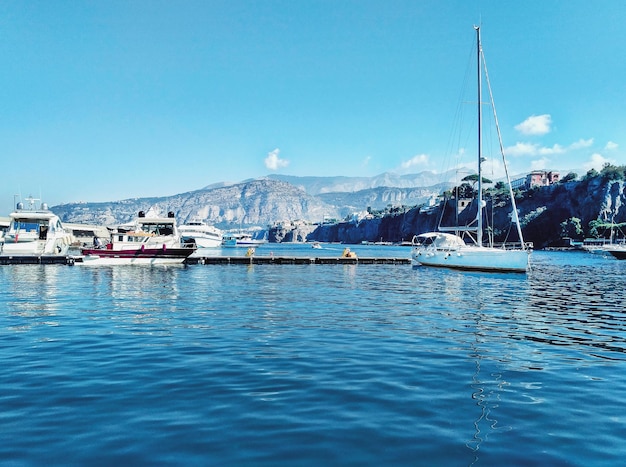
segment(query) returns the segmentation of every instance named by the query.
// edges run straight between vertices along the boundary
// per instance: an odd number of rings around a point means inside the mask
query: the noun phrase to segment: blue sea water
[[[618,465],[626,453],[626,308],[624,289],[626,262],[584,253],[533,252],[533,270],[528,274],[467,273],[403,265],[199,265],[164,267],[97,267],[53,265],[13,265],[0,267],[0,463],[4,465],[430,465]],[[337,252],[285,245],[263,245],[256,254],[323,255]],[[355,246],[358,255],[409,257],[409,248]]]

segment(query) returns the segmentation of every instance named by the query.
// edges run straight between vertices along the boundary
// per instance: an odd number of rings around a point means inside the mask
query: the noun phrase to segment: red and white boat
[[[100,238],[94,238],[94,247],[82,248],[83,264],[90,265],[144,264],[148,265],[159,264],[180,264],[195,251],[195,246],[186,246],[182,244],[176,226],[174,215],[171,211],[167,217],[146,217],[142,210],[131,226],[119,227],[117,232],[111,234],[111,238],[106,244],[102,244]]]

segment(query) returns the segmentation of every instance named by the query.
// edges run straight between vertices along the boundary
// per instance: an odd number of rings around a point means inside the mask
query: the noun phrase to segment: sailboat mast
[[[484,55],[481,49],[481,55],[484,67],[486,83],[489,94],[489,98],[492,109],[495,126],[497,134],[500,151],[502,157],[503,165],[509,190],[509,195],[511,200],[512,210],[512,219],[516,226],[522,249],[527,250],[524,240],[522,232],[515,199],[515,195],[512,187],[506,158],[499,124],[497,114],[486,63]]]
[[[478,246],[482,246],[483,230],[483,218],[482,211],[483,207],[482,188],[482,104],[481,100],[482,90],[481,50],[480,31],[480,26],[474,26],[477,34],[477,77],[478,103],[477,107],[478,111],[478,192],[477,201],[478,205],[477,220],[477,239],[476,239]]]

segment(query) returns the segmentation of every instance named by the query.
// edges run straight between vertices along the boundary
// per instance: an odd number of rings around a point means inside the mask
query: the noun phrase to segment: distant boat
[[[216,248],[221,246],[223,237],[222,231],[198,218],[195,218],[190,221],[177,227],[181,237],[181,241],[185,244],[192,243],[201,248]]]
[[[622,260],[626,259],[626,244],[609,244],[602,247],[603,252],[608,253],[617,259]]]
[[[267,238],[262,238],[258,239],[253,237],[252,234],[241,232],[236,233],[226,233],[223,235],[222,246],[227,247],[254,247],[262,245],[267,243]]]
[[[477,193],[477,216],[474,224],[467,226],[439,227],[439,231],[426,233],[415,237],[412,258],[414,264],[429,266],[467,270],[526,272],[529,266],[530,249],[525,246],[517,214],[517,210],[508,175],[506,161],[502,153],[512,205],[512,215],[520,241],[520,246],[516,248],[495,247],[492,243],[485,247],[483,243],[483,210],[484,206],[482,188],[483,178],[481,165],[483,161],[482,148],[482,73],[483,66],[487,77],[480,37],[480,27],[475,27],[476,32],[478,76],[477,82],[478,92],[477,106],[478,110]],[[501,149],[502,145],[490,88],[489,94],[493,110],[500,147]],[[466,243],[466,238],[472,243]]]
[[[33,256],[48,255],[61,256],[67,254],[72,241],[71,233],[66,230],[57,215],[50,211],[45,203],[41,204],[40,208],[35,207],[37,199],[30,197],[26,199],[29,203],[26,208],[22,202],[17,203],[16,210],[9,215],[9,226],[0,245],[0,254],[7,256]]]
[[[611,242],[611,240],[602,238],[600,239],[585,239],[582,244],[581,248],[585,251],[594,254],[604,255],[608,255],[609,253],[608,249],[616,245]]]
[[[83,255],[83,264],[90,265],[146,264],[172,264],[181,263],[195,251],[195,246],[182,246],[175,222],[174,214],[170,212],[167,217],[146,217],[142,210],[132,225],[120,226],[117,232],[111,234],[110,242],[102,245],[98,244],[98,238],[94,238],[94,246],[80,249]]]
[[[612,254],[610,250],[615,250],[618,256],[620,256],[622,250],[626,248],[626,239],[623,238],[624,234],[623,230],[624,224],[617,224],[612,221],[611,222],[597,225],[596,228],[603,228],[609,230],[610,234],[609,238],[587,238],[582,241],[582,248],[586,251],[595,254],[607,255]],[[620,237],[621,238],[616,238],[616,229]]]

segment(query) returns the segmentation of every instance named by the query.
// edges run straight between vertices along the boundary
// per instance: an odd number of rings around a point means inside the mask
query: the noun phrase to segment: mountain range
[[[273,175],[231,184],[223,183],[213,184],[200,189],[170,196],[130,199],[95,203],[83,202],[58,205],[51,208],[65,222],[82,223],[115,226],[132,220],[140,210],[162,216],[171,211],[175,213],[179,223],[184,223],[195,217],[199,217],[222,229],[265,227],[274,223],[298,220],[314,223],[321,222],[326,218],[342,218],[368,209],[379,210],[389,206],[412,206],[424,203],[451,187],[450,174],[436,175],[431,172],[422,172],[417,174],[401,175],[386,173],[373,177],[300,177],[280,175]],[[433,185],[435,179],[445,180]]]

